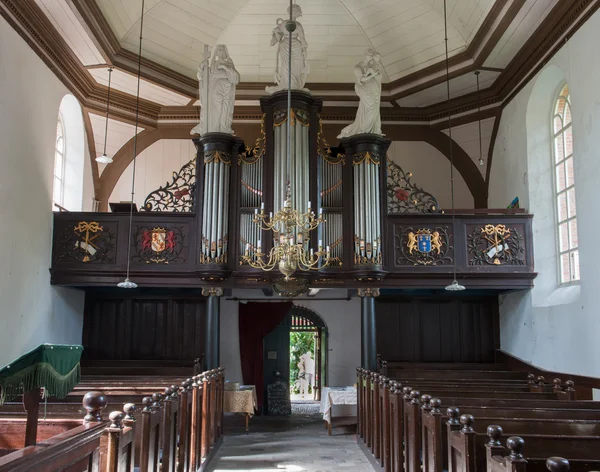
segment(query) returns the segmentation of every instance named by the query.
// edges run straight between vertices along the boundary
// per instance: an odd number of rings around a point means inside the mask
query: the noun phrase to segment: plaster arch
[[[83,207],[84,175],[84,169],[86,152],[85,141],[85,131],[82,108],[76,97],[71,94],[67,94],[62,98],[59,109],[57,118],[63,121],[65,145],[64,194],[63,206],[70,211],[81,211]]]

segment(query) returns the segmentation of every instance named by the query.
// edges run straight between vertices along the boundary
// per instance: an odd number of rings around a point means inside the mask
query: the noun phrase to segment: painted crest
[[[166,250],[173,251],[175,247],[175,236],[174,231],[170,231],[164,228],[159,227],[144,231],[142,241],[142,250],[150,250],[155,253],[160,253]]]
[[[407,245],[410,254],[413,254],[415,250],[416,250],[424,254],[427,254],[434,251],[440,254],[442,243],[440,239],[440,234],[437,230],[432,232],[430,229],[421,229],[416,232],[408,232]]]

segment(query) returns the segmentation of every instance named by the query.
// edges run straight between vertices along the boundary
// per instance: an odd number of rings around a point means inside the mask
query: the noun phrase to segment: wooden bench
[[[82,399],[84,408],[88,413],[84,421],[102,425],[106,434],[100,434],[99,444],[89,459],[90,470],[111,472],[132,471],[137,463],[141,472],[191,472],[199,469],[209,456],[222,435],[224,370],[220,368],[193,377],[184,381],[181,387],[175,386],[142,398],[143,409],[139,412],[132,401],[109,413],[110,423],[103,420],[101,414],[108,404],[107,397],[101,392],[88,393],[83,396],[77,393],[72,396]],[[5,455],[3,463],[7,468],[1,470],[62,470],[57,464],[63,464],[62,457],[50,462],[47,469],[36,469],[31,466],[48,445],[48,441],[56,442],[65,438],[60,434],[47,439],[43,433],[42,443]],[[66,419],[50,420],[79,427],[72,419],[81,412],[81,407],[73,401],[56,404],[50,403],[47,408],[51,411],[58,405],[61,412],[70,414]],[[117,395],[112,398],[111,405],[125,400],[138,399],[140,391],[148,392],[152,390],[147,384],[139,388],[132,386],[114,391]],[[22,425],[25,420],[17,417],[12,419],[2,418],[0,423],[10,430],[12,424]]]

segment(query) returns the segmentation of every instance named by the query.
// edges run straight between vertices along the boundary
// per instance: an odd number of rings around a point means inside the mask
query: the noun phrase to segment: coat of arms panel
[[[397,225],[394,228],[395,238],[394,243],[395,255],[394,266],[433,266],[452,265],[454,257],[453,237],[451,227],[438,225],[425,225],[421,227]]]
[[[132,262],[150,264],[173,264],[184,263],[187,259],[187,226],[148,226],[139,226],[135,229],[134,238],[134,249],[132,255]]]
[[[511,225],[499,224],[483,224],[481,225],[467,225],[467,254],[468,264],[472,266],[483,265],[514,265],[519,266],[526,265],[526,256],[524,234],[524,225],[520,224]]]

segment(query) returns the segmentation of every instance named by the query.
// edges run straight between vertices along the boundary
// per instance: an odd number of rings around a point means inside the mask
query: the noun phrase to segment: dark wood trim
[[[573,380],[577,394],[577,400],[592,400],[592,393],[591,389],[600,389],[600,378],[546,370],[536,366],[521,359],[499,348],[496,352],[497,362],[502,363],[512,370],[529,372],[538,375],[544,376],[547,382],[551,383],[554,378],[560,378],[564,382],[567,380]]]
[[[485,180],[486,184],[486,188],[489,196],[489,187],[492,161],[493,157],[494,148],[502,116],[502,109],[496,115],[488,151],[488,157],[486,165],[486,175]]]
[[[100,187],[99,168],[95,158],[96,158],[96,150],[93,130],[88,110],[84,108],[82,111],[82,115],[84,123],[84,126],[87,143],[92,175],[94,192],[94,197],[97,199]]]

